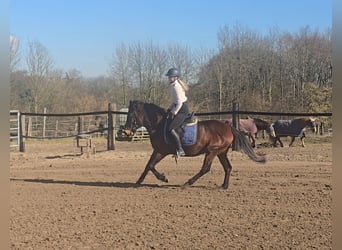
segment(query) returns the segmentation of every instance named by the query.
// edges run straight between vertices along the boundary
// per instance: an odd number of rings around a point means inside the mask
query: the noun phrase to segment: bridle
[[[133,111],[129,112],[127,115],[127,121],[130,123],[125,125],[129,125],[129,127],[126,127],[125,130],[129,130],[133,132],[134,134],[135,132],[139,127],[137,121],[137,116],[136,107],[134,107]]]

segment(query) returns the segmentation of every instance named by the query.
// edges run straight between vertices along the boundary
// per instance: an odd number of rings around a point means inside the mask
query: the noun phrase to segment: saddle
[[[194,114],[194,112],[190,113],[189,113],[182,123],[182,126],[181,124],[180,128],[184,128],[186,126],[192,125],[193,123],[197,123],[197,119]]]
[[[181,126],[174,130],[178,133],[178,134],[181,139],[182,144],[185,145],[192,145],[196,142],[197,136],[197,126],[198,120],[195,116],[193,111],[192,113],[189,113],[183,121],[181,125]],[[164,139],[166,143],[170,144],[169,134],[165,131],[168,131],[167,128],[169,124],[169,121],[166,121],[164,129]]]

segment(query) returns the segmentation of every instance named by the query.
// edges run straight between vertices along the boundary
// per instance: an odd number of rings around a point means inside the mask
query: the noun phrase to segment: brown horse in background
[[[233,142],[237,150],[241,150],[245,153],[254,161],[262,163],[266,161],[264,157],[256,155],[253,149],[244,134],[233,127],[218,120],[204,120],[197,123],[197,139],[195,144],[183,146],[186,155],[191,157],[205,154],[205,156],[201,170],[184,184],[184,186],[191,185],[210,170],[214,158],[217,156],[224,169],[225,175],[222,187],[226,189],[228,188],[230,174],[233,167],[227,157],[227,153]],[[130,101],[125,128],[128,133],[134,132],[138,127],[145,126],[149,133],[152,146],[153,152],[143,172],[137,182],[137,184],[141,184],[150,170],[156,177],[156,178],[164,182],[169,182],[164,174],[158,172],[155,167],[157,163],[161,161],[166,155],[175,154],[176,147],[172,144],[169,144],[164,141],[164,127],[167,115],[164,109],[154,104],[137,101]]]
[[[267,131],[265,132],[269,134],[270,132],[270,127],[271,123],[262,119],[258,118],[251,118],[249,119],[253,119],[254,122],[256,126],[258,131],[257,132],[255,135],[255,138],[257,138],[257,135],[259,131]],[[265,138],[264,134],[264,132],[262,137]]]
[[[277,141],[279,141],[281,147],[283,147],[283,144],[279,137],[284,137],[291,136],[291,141],[289,145],[291,147],[295,139],[295,137],[300,137],[302,147],[305,147],[304,141],[305,135],[305,128],[307,127],[311,128],[312,132],[316,133],[316,126],[315,119],[310,117],[305,117],[303,118],[298,118],[290,120],[278,120],[271,124],[270,137],[273,141],[273,146],[276,146]]]
[[[258,130],[256,125],[253,119],[252,118],[249,118],[245,119],[239,119],[239,127],[238,129],[242,132],[248,137],[253,148],[255,147],[255,137],[257,133]],[[233,126],[233,122],[232,119],[229,119],[224,122],[228,123],[231,126]]]

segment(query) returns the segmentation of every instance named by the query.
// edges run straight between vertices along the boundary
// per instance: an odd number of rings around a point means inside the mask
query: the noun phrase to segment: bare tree
[[[115,82],[117,82],[119,86],[119,95],[116,95],[116,102],[118,105],[127,106],[128,104],[128,96],[129,90],[131,87],[131,82],[132,82],[130,69],[129,58],[129,52],[127,48],[124,44],[122,44],[116,48],[116,53],[112,55],[112,61],[110,65],[110,72],[112,76],[113,80],[113,88],[115,88]]]
[[[16,70],[18,65],[20,61],[19,49],[20,47],[20,42],[18,38],[12,35],[10,35],[10,71],[13,72]]]
[[[144,82],[146,98],[148,102],[156,103],[164,106],[165,95],[165,91],[163,91],[165,88],[165,69],[167,66],[167,56],[165,50],[161,49],[158,45],[154,45],[151,41],[144,46],[146,56],[144,64]]]
[[[26,57],[26,61],[28,69],[29,78],[28,83],[32,93],[33,101],[34,112],[38,112],[38,110],[44,108],[44,102],[48,101],[49,97],[54,93],[49,92],[48,75],[54,63],[46,47],[37,41],[28,43],[28,53]]]
[[[180,69],[182,75],[182,79],[188,83],[192,82],[197,78],[196,73],[198,72],[195,67],[195,62],[193,54],[191,50],[188,46],[182,46],[175,44],[168,46],[168,54],[169,58],[168,62],[170,66],[168,67],[176,67]]]
[[[162,88],[163,78],[166,70],[167,60],[167,56],[165,51],[152,43],[151,41],[146,43],[135,43],[129,46],[129,61],[133,85],[134,88],[137,88],[138,92],[138,99],[149,102],[154,102],[158,104],[162,104],[160,102],[164,100],[165,94]]]

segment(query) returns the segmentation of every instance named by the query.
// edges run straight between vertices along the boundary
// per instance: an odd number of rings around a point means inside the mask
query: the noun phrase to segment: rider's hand
[[[167,116],[166,114],[167,119],[173,119],[173,115],[174,116],[169,108],[168,110],[167,108]]]

